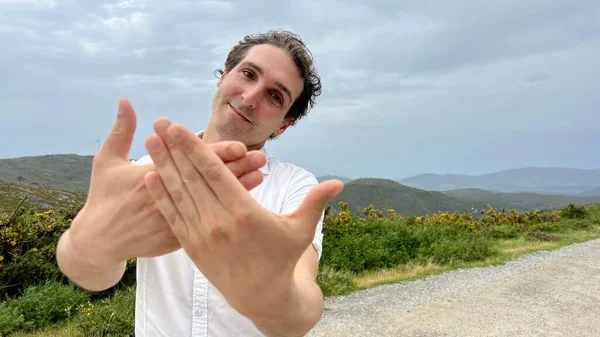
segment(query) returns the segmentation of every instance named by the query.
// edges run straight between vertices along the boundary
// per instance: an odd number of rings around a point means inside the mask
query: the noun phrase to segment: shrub
[[[600,205],[594,205],[588,209],[588,212],[589,218],[592,223],[597,225],[600,224]]]
[[[419,262],[423,262],[432,261],[438,264],[443,265],[449,264],[460,261],[469,262],[482,260],[497,253],[492,247],[491,241],[481,234],[468,232],[455,228],[442,228],[428,227],[414,234],[421,243],[416,254]]]
[[[583,206],[578,207],[573,204],[569,204],[567,207],[561,210],[560,214],[563,218],[572,219],[583,219],[587,218],[588,214],[588,213],[587,209]]]
[[[49,280],[63,281],[61,274],[57,267],[55,259],[56,245],[59,237],[68,227],[72,219],[73,210],[69,209],[60,210],[56,212],[52,210],[39,212],[32,208],[23,208],[16,211],[13,217],[4,216],[0,221],[0,283],[8,286],[0,289],[0,297],[17,295],[30,285],[40,285]]]
[[[506,239],[515,238],[519,236],[520,234],[518,229],[513,225],[507,224],[503,224],[505,225],[501,225],[496,228],[491,232],[491,236],[494,238]]]
[[[365,219],[353,218],[347,225],[326,229],[323,249],[322,264],[337,270],[342,270],[359,273],[364,271],[392,267],[415,260],[426,261],[431,258],[438,263],[448,263],[455,260],[468,261],[483,259],[495,253],[491,248],[491,244],[484,236],[479,233],[464,230],[455,226],[429,225],[418,225],[419,220],[415,220],[414,225],[408,225],[404,222],[375,219]]]
[[[0,305],[0,334],[5,335],[18,330],[26,331],[30,331],[46,327],[51,324],[55,323],[73,316],[77,311],[77,306],[90,299],[90,295],[86,292],[80,290],[71,285],[66,285],[53,281],[48,281],[41,285],[28,287],[22,296],[9,298]]]
[[[134,313],[135,315],[135,287],[131,286],[116,290],[113,295],[94,302],[88,302],[80,305],[78,314],[73,320],[76,327],[86,336],[133,336],[135,328]]]
[[[383,220],[352,218],[346,225],[329,228],[324,228],[324,236],[322,263],[338,270],[344,270],[357,273],[367,270],[389,267],[402,263],[408,262],[411,257],[411,253],[418,244],[412,236],[412,230],[400,223]]]
[[[23,329],[29,326],[25,322],[24,316],[19,312],[19,308],[16,306],[9,306],[5,301],[0,304],[0,336],[8,336],[13,333]]]
[[[56,246],[61,235],[66,231],[82,206],[74,206],[55,210],[38,211],[34,208],[19,208],[12,217],[5,213],[0,219],[0,285],[0,298],[21,294],[28,286],[40,285],[49,280],[66,283],[66,279],[59,269],[56,262]],[[119,286],[127,286],[135,284],[135,260],[130,260],[127,265],[127,270]],[[101,296],[110,295],[116,289],[109,289],[101,294]]]
[[[353,279],[353,273],[349,272],[350,271],[336,270],[329,266],[325,265],[319,271],[317,278],[317,282],[323,292],[324,296],[343,295],[355,289],[355,285]]]

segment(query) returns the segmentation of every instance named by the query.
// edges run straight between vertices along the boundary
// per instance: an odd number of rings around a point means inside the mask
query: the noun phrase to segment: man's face
[[[284,122],[284,117],[303,89],[303,80],[292,58],[284,51],[277,47],[265,44],[255,46],[249,49],[244,59],[234,68],[223,74],[217,83],[218,89],[213,99],[211,123],[215,130],[223,140],[237,140],[243,142],[251,149],[259,148],[273,132],[279,136],[289,125],[289,121]]]

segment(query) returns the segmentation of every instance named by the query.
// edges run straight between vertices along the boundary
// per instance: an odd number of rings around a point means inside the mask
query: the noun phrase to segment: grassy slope
[[[469,202],[484,201],[490,204],[495,208],[501,209],[507,207],[511,207],[521,211],[527,211],[537,209],[554,209],[566,207],[571,203],[578,205],[587,205],[600,203],[600,197],[594,196],[571,196],[551,195],[532,193],[495,193],[478,189],[460,189],[462,190],[447,191],[446,195]]]
[[[81,192],[65,191],[38,185],[6,185],[0,185],[0,214],[4,212],[13,212],[23,198],[28,197],[23,204],[30,206],[34,206],[41,209],[45,209],[61,207],[65,207],[84,202],[87,195]]]
[[[353,213],[358,213],[370,204],[373,204],[375,208],[383,210],[394,209],[398,214],[415,215],[422,215],[431,214],[440,211],[452,211],[467,212],[474,208],[485,208],[486,203],[478,201],[466,201],[450,197],[441,192],[426,191],[405,186],[394,181],[385,179],[357,179],[346,184],[344,190],[329,204],[336,209],[340,209],[337,205],[338,201],[343,201],[348,203],[350,208]]]
[[[91,171],[93,156],[82,156],[70,154],[63,155],[51,155],[4,159],[0,159],[0,183],[8,184],[11,183],[35,184],[50,186],[58,189],[67,190],[73,190],[81,192],[87,192]]]

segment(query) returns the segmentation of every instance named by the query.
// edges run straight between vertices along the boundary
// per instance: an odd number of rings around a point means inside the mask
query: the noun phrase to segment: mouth
[[[242,119],[252,124],[252,122],[247,118],[235,107],[229,103],[228,104],[228,105],[230,109],[233,113],[237,115]]]

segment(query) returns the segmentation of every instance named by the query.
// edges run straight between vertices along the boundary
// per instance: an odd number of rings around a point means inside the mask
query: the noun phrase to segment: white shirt
[[[135,317],[135,335],[139,337],[161,336],[194,337],[264,336],[251,321],[231,307],[222,295],[202,274],[184,251],[180,250],[155,258],[137,258],[137,271]],[[283,163],[268,155],[263,146],[262,150],[267,156],[267,163],[261,168],[264,178],[262,183],[250,191],[251,195],[264,207],[275,213],[292,213],[301,203],[307,194],[318,182],[314,175],[301,168],[288,163]],[[320,260],[322,250],[322,216],[316,228],[313,244]],[[148,154],[133,163],[142,164],[153,162]],[[197,133],[200,137],[203,131]]]

